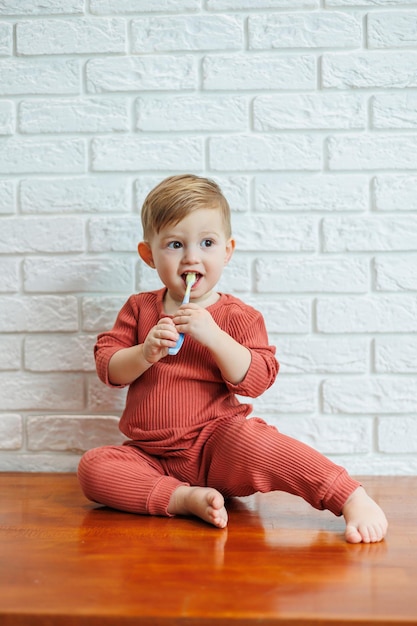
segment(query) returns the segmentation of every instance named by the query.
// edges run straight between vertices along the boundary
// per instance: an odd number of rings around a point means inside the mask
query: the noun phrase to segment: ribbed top
[[[171,454],[179,450],[189,448],[203,427],[211,421],[237,416],[248,416],[252,409],[250,404],[239,402],[235,394],[254,398],[263,393],[274,381],[278,372],[278,364],[275,358],[275,347],[269,345],[263,317],[260,313],[234,296],[221,294],[220,299],[208,309],[218,326],[251,351],[251,365],[244,380],[236,386],[225,381],[207,349],[187,336],[179,353],[175,356],[167,356],[155,364],[130,385],[127,396],[126,405],[120,423],[120,429],[129,438],[138,442],[143,450],[158,455]],[[111,331],[99,334],[95,348],[96,367],[100,379],[111,387],[108,377],[108,364],[112,355],[119,349],[143,343],[148,333],[161,317],[166,317],[163,308],[164,289],[132,295],[122,308]]]

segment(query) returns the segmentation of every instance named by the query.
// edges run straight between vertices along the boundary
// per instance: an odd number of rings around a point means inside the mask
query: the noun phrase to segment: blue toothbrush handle
[[[176,355],[179,351],[182,346],[184,339],[184,334],[182,333],[180,333],[179,337],[175,346],[168,349],[168,354],[171,355]]]

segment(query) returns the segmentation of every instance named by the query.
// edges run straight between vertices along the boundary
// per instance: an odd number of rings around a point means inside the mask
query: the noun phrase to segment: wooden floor
[[[327,512],[315,511],[300,499],[282,493],[260,494],[228,502],[230,521],[227,530],[218,530],[196,519],[141,517],[95,506],[82,496],[73,474],[4,474],[0,478],[0,626],[121,626],[128,625],[149,626],[247,626],[257,624],[303,626],[310,624],[325,626],[380,624],[386,626],[417,625],[417,477],[369,478],[364,481],[368,491],[385,509],[390,521],[389,535],[383,543],[371,545],[347,545],[343,538],[343,521]]]

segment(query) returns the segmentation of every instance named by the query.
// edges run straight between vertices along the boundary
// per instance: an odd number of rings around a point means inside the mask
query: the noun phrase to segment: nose
[[[191,264],[198,263],[200,258],[199,253],[199,246],[192,244],[184,246],[183,250],[182,263],[185,264]]]

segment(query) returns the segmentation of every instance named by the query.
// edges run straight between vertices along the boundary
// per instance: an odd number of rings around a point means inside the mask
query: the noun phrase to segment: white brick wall
[[[155,273],[140,262],[135,251],[141,235],[139,213],[145,194],[166,175],[188,171],[213,177],[221,184],[232,206],[237,252],[220,285],[262,310],[282,368],[275,386],[254,403],[256,412],[347,466],[352,473],[417,473],[417,0],[96,0],[9,0],[0,3],[0,470],[74,471],[83,449],[122,440],[116,427],[126,393],[105,388],[95,374],[92,350],[97,333],[110,327],[122,303],[131,292],[159,286]]]

